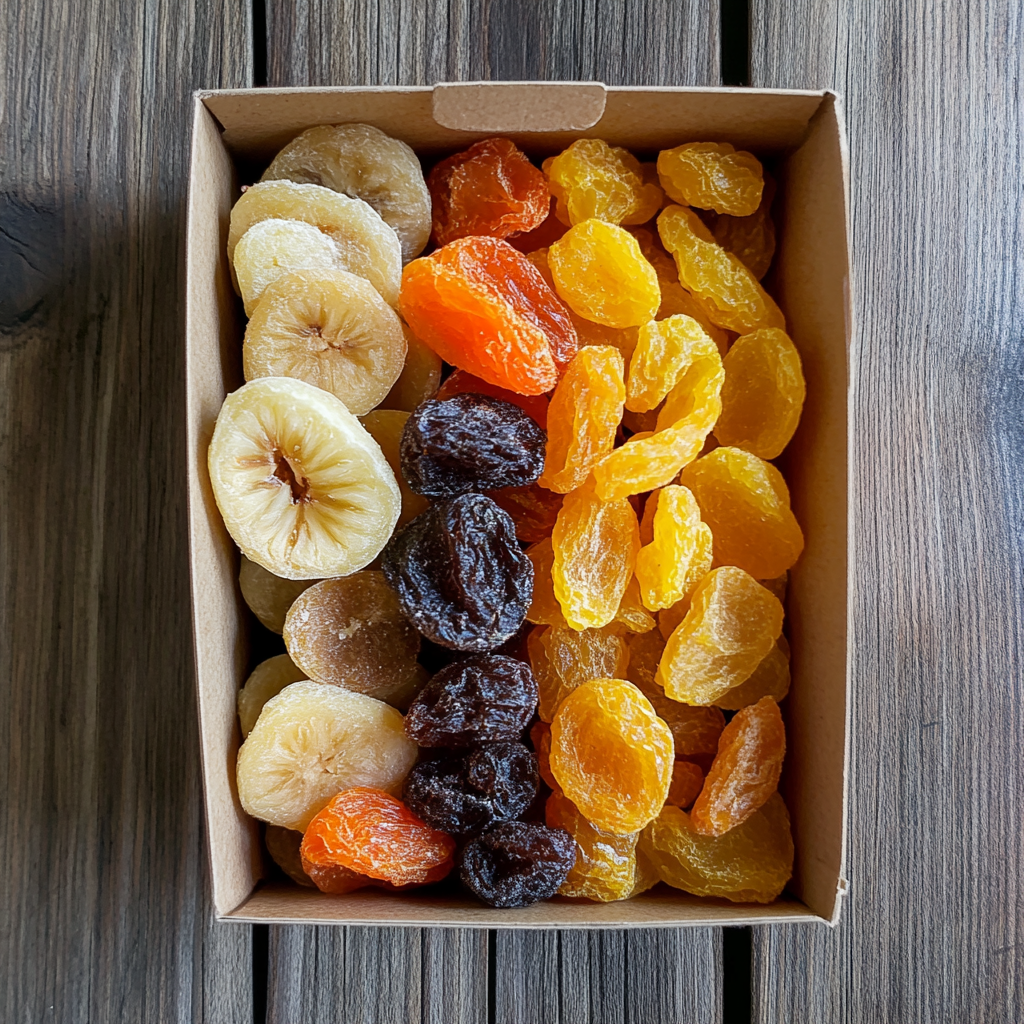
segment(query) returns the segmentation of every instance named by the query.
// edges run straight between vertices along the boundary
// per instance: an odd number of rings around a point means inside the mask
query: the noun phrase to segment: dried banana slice
[[[264,174],[261,180],[287,179],[294,182],[320,185],[368,202],[394,230],[401,243],[403,262],[418,255],[426,245],[431,227],[431,203],[418,158],[409,146],[364,123],[318,126],[305,131],[280,151]]]
[[[297,667],[288,654],[281,654],[263,661],[255,668],[238,694],[237,705],[242,735],[245,739],[253,729],[265,704],[287,686],[295,682],[307,679],[305,673]]]
[[[344,271],[318,269],[286,273],[267,287],[247,326],[243,351],[243,367],[246,380],[268,377],[293,377],[335,394],[356,417],[366,414],[385,398],[403,370],[408,346],[400,319],[366,280]]]
[[[255,224],[270,219],[302,221],[319,229],[334,242],[338,255],[336,267],[367,279],[391,307],[397,305],[401,274],[401,248],[396,234],[367,203],[317,185],[274,180],[258,183],[245,191],[232,209],[227,248],[236,290],[239,286],[234,265],[235,250],[240,240]]]
[[[376,442],[336,396],[297,379],[268,377],[248,383],[226,398],[216,422],[208,458],[213,493],[228,531],[245,556],[285,579],[317,579],[347,575],[365,566],[378,555],[392,533],[401,511],[401,495],[393,473]]]

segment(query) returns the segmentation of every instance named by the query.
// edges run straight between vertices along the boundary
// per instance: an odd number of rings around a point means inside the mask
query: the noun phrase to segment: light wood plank
[[[0,765],[0,921],[0,1019],[13,1022],[251,1020],[250,929],[213,926],[209,907],[191,647],[185,506],[182,228],[187,179],[191,90],[201,86],[249,83],[249,6],[235,1],[86,4],[11,0],[4,6],[0,133],[0,471],[5,497],[0,510]]]
[[[752,0],[753,85],[789,87],[835,86],[845,94],[851,141],[852,214],[858,342],[850,363],[854,384],[852,521],[854,525],[852,630],[854,739],[848,872],[851,888],[838,930],[792,927],[754,930],[755,1020],[1002,1023],[1019,1020],[1024,986],[1017,940],[1024,913],[1024,845],[1019,820],[1024,794],[1022,689],[1024,584],[1020,318],[1024,294],[1021,193],[1022,9],[1014,0],[877,4],[856,0]]]

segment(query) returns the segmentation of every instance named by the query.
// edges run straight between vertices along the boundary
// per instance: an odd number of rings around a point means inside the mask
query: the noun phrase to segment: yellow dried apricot
[[[615,328],[637,327],[653,318],[660,303],[660,291],[655,270],[644,258],[635,238],[623,228],[590,218],[572,227],[548,249],[548,260],[558,295],[578,316]]]
[[[786,747],[785,730],[778,706],[770,697],[764,697],[755,704],[737,711],[720,736],[717,754],[691,812],[691,826],[703,835],[719,836],[740,825],[762,806],[777,789]]]
[[[789,492],[781,473],[771,464],[744,450],[733,447],[720,447],[688,465],[682,471],[679,482],[691,490],[701,510],[701,518],[712,530],[715,564],[739,566],[757,579],[770,579],[779,575],[794,565],[803,549],[803,534],[790,507]]]
[[[699,766],[692,761],[677,761],[673,767],[672,781],[666,803],[685,809],[691,806],[700,793],[704,782],[704,775]]]
[[[530,546],[525,552],[533,565],[534,583],[532,600],[526,616],[528,622],[537,624],[562,625],[566,622],[555,594],[552,573],[554,558],[552,541],[549,537]]]
[[[760,204],[755,212],[746,216],[721,215],[716,220],[712,230],[716,241],[726,250],[736,255],[758,279],[762,279],[770,268],[776,245],[775,225],[770,215],[770,209],[775,193],[775,181],[765,172],[763,190]]]
[[[631,633],[645,633],[654,629],[657,623],[655,618],[643,605],[638,582],[635,575],[628,582],[620,602],[619,607],[612,625]]]
[[[688,143],[659,153],[657,164],[659,179],[666,193],[677,203],[737,216],[752,215],[757,209],[762,198],[763,180],[761,163],[750,152],[738,151],[729,143]]]
[[[620,835],[638,831],[657,816],[668,793],[674,756],[672,733],[637,687],[626,681],[614,679],[595,679],[581,685],[563,700],[551,725],[550,767],[563,792],[595,827]]]
[[[725,376],[721,394],[722,411],[715,428],[715,436],[721,445],[738,447],[767,460],[776,458],[788,444],[798,425],[806,391],[799,353],[788,335],[780,329],[762,329],[736,339],[723,361]]]
[[[790,649],[786,637],[780,634],[776,643],[758,665],[748,679],[739,685],[728,690],[716,699],[715,705],[726,710],[738,710],[753,704],[765,697],[770,697],[778,703],[787,696],[791,684]]]
[[[626,395],[626,407],[633,411],[642,412],[653,409],[662,402],[697,359],[703,357],[712,347],[717,348],[696,320],[684,315],[676,315],[659,321],[650,321],[639,328],[637,342],[630,359]]]
[[[699,584],[692,596],[690,608],[681,624],[669,638],[656,678],[669,698],[697,705],[710,705],[727,690],[744,682],[773,646],[782,629],[783,608],[776,598],[747,573],[733,566],[725,566],[711,571]]]

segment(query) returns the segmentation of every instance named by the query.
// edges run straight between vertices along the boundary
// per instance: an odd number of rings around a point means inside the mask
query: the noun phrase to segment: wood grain
[[[182,234],[192,89],[202,86],[248,84],[248,8],[232,0],[182,4],[63,4],[10,0],[4,8],[0,141],[0,473],[5,497],[0,514],[0,781],[0,1018],[7,1022],[251,1021],[250,929],[211,925],[193,691],[185,512]]]
[[[858,0],[753,0],[752,84],[785,87],[834,86],[845,95],[850,134],[857,343],[853,351],[852,613],[854,732],[848,871],[851,889],[838,929],[754,929],[755,1020],[1004,1023],[1019,1020],[1024,990],[1018,929],[1024,918],[1024,845],[1019,817],[1024,792],[1022,688],[1024,587],[1021,314],[1024,292],[1021,138],[1024,29],[1021,5],[1013,0],[873,4]]]

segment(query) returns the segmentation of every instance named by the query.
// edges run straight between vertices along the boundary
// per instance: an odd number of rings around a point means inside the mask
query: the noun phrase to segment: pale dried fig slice
[[[401,248],[396,234],[367,203],[314,184],[298,184],[282,180],[262,182],[248,188],[237,201],[231,212],[227,251],[236,290],[239,284],[235,277],[234,256],[237,244],[255,224],[270,219],[295,220],[312,225],[330,237],[338,253],[337,269],[350,272],[369,281],[390,306],[397,306],[401,274]]]
[[[376,442],[335,396],[297,379],[265,377],[249,383],[227,397],[218,416],[209,450],[208,461],[213,493],[229,533],[245,556],[282,578],[297,580],[343,576],[365,567],[380,553],[393,531],[401,510],[401,496],[393,473]]]
[[[367,124],[319,125],[306,130],[280,151],[262,177],[263,181],[281,179],[324,186],[367,202],[394,229],[401,243],[403,262],[420,254],[428,239],[431,226],[431,201],[418,158],[408,145]]]
[[[305,590],[318,580],[290,580],[279,577],[242,555],[239,573],[240,590],[247,605],[265,627],[278,634],[282,634],[286,614],[293,601]]]
[[[265,377],[293,377],[335,394],[355,416],[363,415],[372,409],[386,396],[404,368],[407,342],[398,316],[365,279],[337,269],[310,269],[284,274],[268,285],[248,324],[243,349],[243,370],[247,381]]]
[[[252,672],[239,692],[237,702],[238,712],[243,739],[248,736],[255,725],[265,704],[287,686],[307,678],[306,674],[298,668],[287,654],[282,654],[263,661]]]

